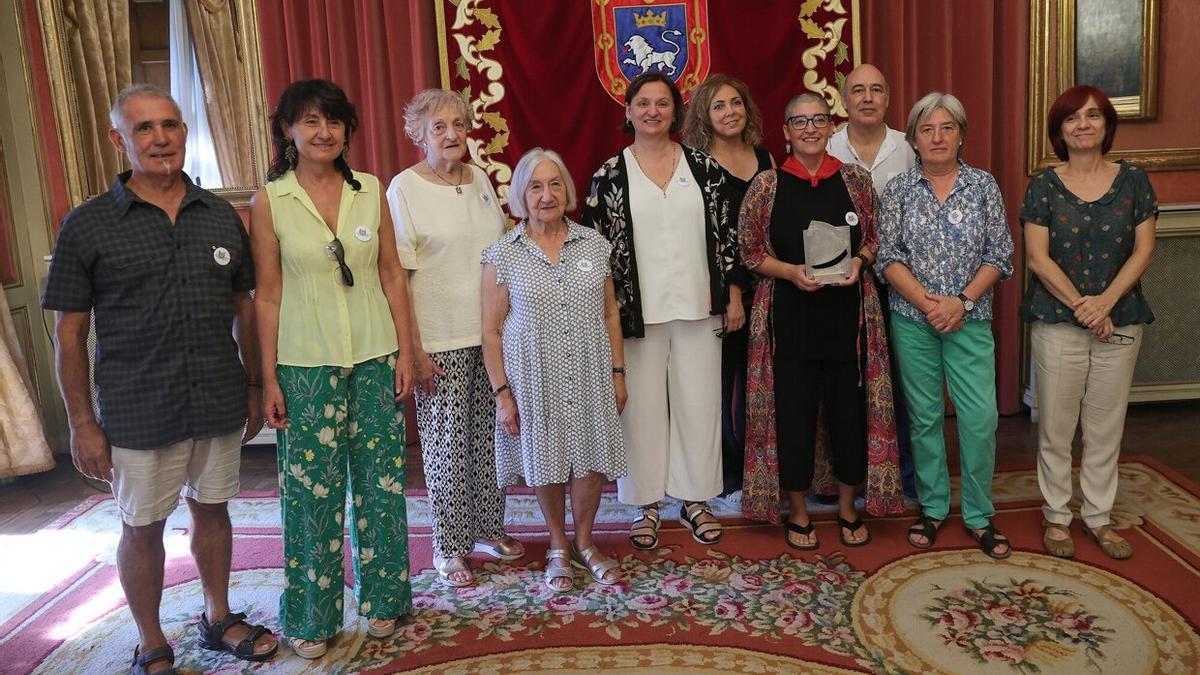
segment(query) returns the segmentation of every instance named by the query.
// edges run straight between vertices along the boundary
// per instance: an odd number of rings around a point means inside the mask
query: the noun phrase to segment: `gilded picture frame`
[[[1029,88],[1027,124],[1027,172],[1032,175],[1058,163],[1049,143],[1046,126],[1048,108],[1058,94],[1075,84],[1076,63],[1076,0],[1030,0]],[[1145,119],[1156,114],[1158,106],[1158,27],[1161,10],[1160,0],[1143,0],[1141,35],[1142,71],[1138,96],[1111,98],[1121,118]],[[1125,159],[1149,171],[1200,169],[1200,146],[1156,149],[1114,149],[1109,155],[1112,160]]]
[[[1142,0],[1138,2],[1111,3],[1104,0],[1061,0],[1059,6],[1058,39],[1059,49],[1058,65],[1059,89],[1065,90],[1080,82],[1091,83],[1107,93],[1119,117],[1125,119],[1152,119],[1157,115],[1158,72],[1159,0]]]

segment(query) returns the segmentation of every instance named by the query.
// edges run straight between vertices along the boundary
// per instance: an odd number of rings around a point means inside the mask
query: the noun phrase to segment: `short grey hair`
[[[148,96],[168,100],[171,104],[182,121],[182,113],[181,108],[170,93],[157,85],[146,83],[137,83],[126,87],[119,92],[110,110],[110,123],[114,129],[121,130],[121,125],[124,120],[123,109],[129,99],[139,96]]]
[[[425,134],[425,128],[429,117],[445,107],[451,107],[460,113],[467,125],[468,130],[473,128],[473,116],[467,104],[459,94],[442,89],[431,88],[421,91],[406,104],[404,111],[404,131],[407,137],[416,145],[420,147]]]
[[[924,96],[914,105],[909,114],[906,130],[905,137],[909,144],[915,147],[917,127],[922,121],[930,116],[939,108],[945,110],[957,124],[959,128],[961,139],[965,140],[968,127],[966,114],[961,102],[953,95],[935,91]]]
[[[552,162],[557,168],[564,183],[567,201],[565,211],[573,211],[577,206],[574,182],[560,155],[552,150],[535,147],[524,154],[517,163],[511,178],[508,195],[508,207],[511,214],[518,219],[524,219],[528,217],[525,205],[525,193],[534,171],[543,160]]]
[[[784,115],[787,116],[789,111],[796,105],[803,103],[819,103],[824,109],[827,114],[831,114],[832,109],[828,101],[821,95],[811,92],[805,92],[794,96],[789,100],[785,107]]]

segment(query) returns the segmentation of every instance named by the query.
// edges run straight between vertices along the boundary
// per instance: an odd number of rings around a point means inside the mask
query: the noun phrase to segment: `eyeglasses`
[[[354,283],[353,275],[345,260],[345,254],[343,245],[336,236],[332,241],[325,246],[325,249],[330,255],[336,261],[344,282],[346,286],[353,287]]]
[[[816,128],[823,128],[829,125],[832,117],[828,114],[816,114],[811,116],[797,115],[789,117],[785,120],[787,125],[793,130],[798,131],[804,130],[810,123]]]
[[[1114,333],[1105,338],[1099,339],[1099,341],[1107,344],[1120,345],[1132,345],[1135,341],[1135,337],[1117,333]]]

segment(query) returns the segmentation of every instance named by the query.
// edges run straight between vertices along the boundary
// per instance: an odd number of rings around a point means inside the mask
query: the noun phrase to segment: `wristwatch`
[[[975,306],[975,302],[969,298],[963,293],[959,293],[957,296],[961,301],[966,312],[969,312],[973,310]]]

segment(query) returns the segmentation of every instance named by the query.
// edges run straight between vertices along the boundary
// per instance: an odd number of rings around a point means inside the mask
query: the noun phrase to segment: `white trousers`
[[[1118,461],[1132,378],[1141,343],[1143,325],[1119,326],[1116,332],[1134,338],[1133,344],[1110,344],[1097,340],[1086,330],[1067,323],[1048,324],[1040,321],[1032,323],[1031,338],[1039,413],[1038,481],[1044,500],[1043,512],[1046,521],[1066,525],[1072,521],[1072,514],[1068,504],[1072,496],[1072,446],[1077,424],[1082,426],[1083,447],[1081,456],[1080,485],[1083,496],[1081,515],[1089,529],[1109,524],[1117,489]]]
[[[720,316],[697,320],[680,320],[645,326],[646,337],[624,340],[628,401],[621,418],[628,458],[629,475],[618,480],[618,498],[623,503],[641,505],[652,503],[667,495],[689,501],[703,501],[718,495],[722,487],[721,436],[721,340],[714,334],[723,324]]]

